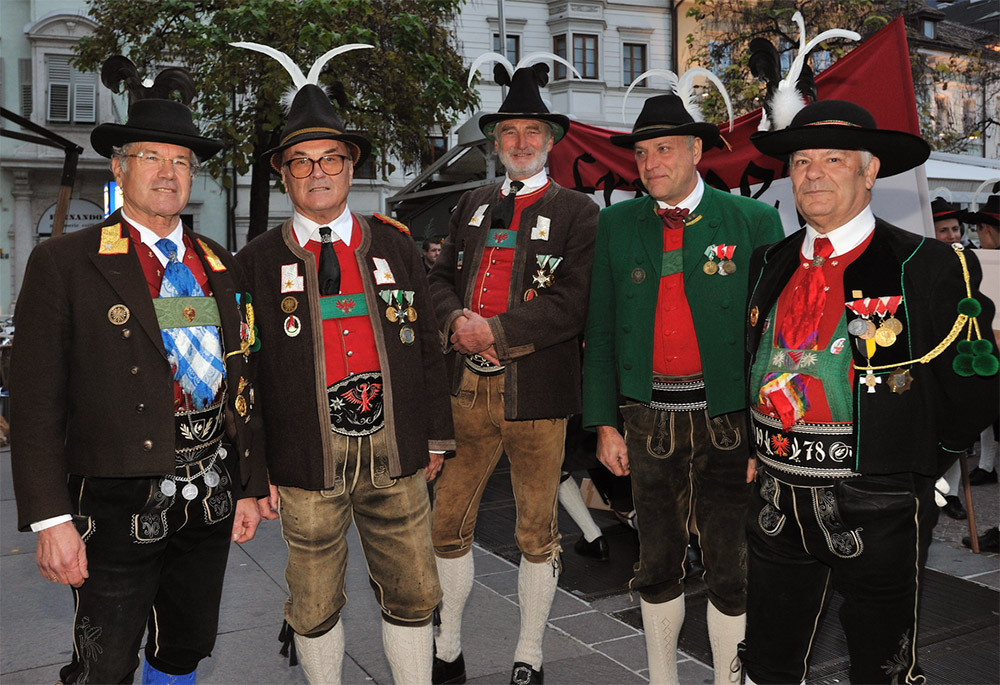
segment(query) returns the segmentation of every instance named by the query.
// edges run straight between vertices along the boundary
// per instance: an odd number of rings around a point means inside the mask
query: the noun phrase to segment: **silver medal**
[[[228,454],[228,453],[226,449],[222,446],[220,445],[217,451],[217,454],[219,458],[225,460]]]
[[[849,322],[848,327],[848,332],[855,336],[859,336],[867,330],[867,320],[859,317]]]
[[[192,500],[198,495],[198,490],[196,486],[192,483],[187,483],[184,487],[181,492],[182,496],[187,500]]]
[[[174,481],[165,477],[160,484],[160,490],[163,495],[167,497],[170,497],[174,495],[176,491],[176,485]]]
[[[214,471],[209,471],[204,474],[203,479],[207,487],[212,488],[216,487],[220,483],[220,478],[218,474]]]

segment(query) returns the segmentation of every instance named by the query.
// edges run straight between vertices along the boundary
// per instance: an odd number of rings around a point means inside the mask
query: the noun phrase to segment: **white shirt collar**
[[[679,203],[676,207],[689,210],[692,214],[700,203],[704,193],[704,183],[699,174],[697,174],[697,179],[696,184],[692,192]],[[660,209],[674,208],[665,202],[657,200],[657,204]]]
[[[806,226],[806,233],[802,246],[802,256],[806,259],[811,259],[813,255],[813,243],[816,238],[822,236],[829,239],[833,247],[833,252],[831,256],[839,256],[849,252],[864,242],[873,231],[875,224],[875,219],[869,204],[853,218],[841,226],[825,234],[821,234],[808,224]]]
[[[141,243],[148,246],[153,254],[159,261],[164,268],[168,262],[167,258],[155,245],[162,238],[147,227],[139,223],[130,217],[122,209],[122,215],[125,220],[139,232]],[[179,262],[183,262],[186,250],[183,239],[183,224],[179,219],[177,224],[170,234],[165,237],[174,242],[177,248],[177,258]]]
[[[303,247],[311,240],[322,241],[318,229],[323,226],[330,226],[333,240],[339,239],[349,246],[353,233],[353,217],[346,204],[343,213],[331,222],[324,224],[318,223],[294,211],[292,219],[294,232],[298,243]]]
[[[547,183],[548,177],[544,168],[540,172],[526,179],[523,179],[524,187],[517,194],[525,195],[541,188]],[[509,194],[511,179],[506,175],[500,192],[505,196]]]

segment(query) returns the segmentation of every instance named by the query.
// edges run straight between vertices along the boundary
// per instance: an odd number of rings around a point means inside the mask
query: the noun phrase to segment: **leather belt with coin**
[[[160,492],[167,497],[172,497],[177,491],[177,483],[184,483],[180,494],[187,500],[192,500],[197,496],[198,488],[193,482],[201,477],[208,488],[213,488],[219,485],[221,479],[219,473],[213,468],[217,459],[225,459],[228,451],[222,444],[224,425],[225,393],[223,392],[214,404],[202,410],[185,410],[175,413],[175,460],[177,467],[175,473],[164,477],[160,483]]]
[[[789,476],[809,479],[822,478],[843,478],[861,475],[854,470],[853,423],[796,423],[792,431],[783,431],[780,420],[751,407],[751,431],[756,455],[766,466]]]

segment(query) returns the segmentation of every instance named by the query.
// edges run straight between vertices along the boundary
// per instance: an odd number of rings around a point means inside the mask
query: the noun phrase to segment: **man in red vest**
[[[353,214],[347,204],[354,168],[370,154],[369,140],[348,131],[320,85],[302,85],[292,102],[280,145],[264,154],[282,180],[294,208],[292,217],[249,243],[237,254],[251,285],[261,342],[259,389],[262,400],[271,498],[262,503],[265,517],[280,511],[283,535],[290,549],[286,574],[290,595],[285,607],[286,639],[292,641],[310,683],[339,683],[345,646],[341,610],[346,601],[347,531],[353,519],[360,536],[373,589],[382,610],[383,645],[396,683],[430,682],[433,637],[430,619],[441,596],[431,543],[430,506],[426,484],[440,469],[444,452],[454,446],[443,358],[420,255],[405,225],[379,214],[369,217]]]
[[[450,233],[429,276],[436,312],[448,345],[457,445],[457,456],[448,463],[435,489],[434,542],[443,593],[440,633],[437,638],[434,683],[466,682],[461,645],[461,618],[474,578],[472,545],[477,513],[485,484],[504,452],[510,460],[512,488],[517,505],[516,540],[522,554],[518,585],[521,625],[511,678],[512,683],[542,683],[542,638],[557,584],[559,541],[556,513],[567,417],[580,411],[580,364],[577,338],[584,323],[598,207],[588,196],[556,185],[545,173],[548,150],[561,139],[570,125],[567,116],[548,112],[538,88],[547,82],[547,64],[518,68],[512,77],[499,66],[494,74],[511,88],[499,112],[481,117],[479,127],[493,143],[507,174],[503,181],[464,193],[450,220]]]
[[[107,158],[123,197],[122,208],[97,225],[40,243],[31,253],[16,308],[16,332],[11,366],[12,468],[20,529],[38,532],[37,565],[46,580],[72,587],[74,602],[72,662],[59,671],[63,683],[131,683],[148,624],[142,682],[194,684],[199,660],[210,656],[216,640],[221,592],[231,543],[252,540],[260,518],[256,498],[267,492],[263,453],[251,446],[258,422],[252,373],[251,308],[235,261],[224,247],[191,231],[181,220],[200,161],[222,150],[221,142],[200,136],[187,104],[162,98],[168,92],[194,93],[190,75],[176,68],[162,71],[151,88],[143,87],[132,63],[119,55],[107,61],[104,72],[127,73],[131,100],[126,124],[102,123],[90,135],[95,151]]]
[[[750,138],[761,152],[788,161],[796,206],[807,225],[779,243],[757,250],[752,258],[746,346],[753,442],[756,454],[747,471],[757,479],[749,510],[747,637],[742,659],[749,683],[801,682],[807,679],[809,657],[820,615],[834,587],[845,597],[840,614],[850,657],[851,683],[923,683],[916,650],[918,582],[938,512],[933,499],[933,482],[998,414],[997,349],[987,326],[982,340],[978,322],[992,322],[994,304],[977,290],[982,272],[972,252],[895,227],[874,216],[869,203],[876,178],[894,175],[922,164],[931,150],[921,138],[904,132],[879,129],[869,111],[850,102],[831,100],[806,105],[784,130],[756,133]]]

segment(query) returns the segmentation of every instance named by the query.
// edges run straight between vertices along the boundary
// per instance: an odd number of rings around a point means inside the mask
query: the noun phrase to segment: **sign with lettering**
[[[63,233],[69,233],[87,227],[103,220],[105,216],[103,209],[98,205],[87,200],[79,199],[71,199],[68,207],[63,229]],[[52,227],[57,204],[53,204],[44,211],[37,225],[37,232],[39,236],[50,236],[52,232]]]

